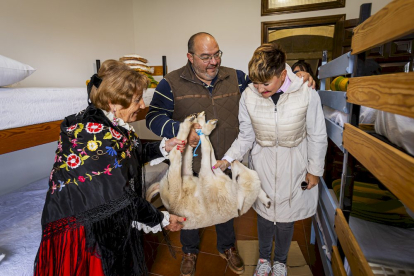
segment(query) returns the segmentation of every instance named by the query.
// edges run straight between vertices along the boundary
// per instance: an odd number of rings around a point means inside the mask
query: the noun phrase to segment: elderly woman
[[[93,76],[88,87],[91,103],[85,110],[65,118],[61,125],[61,130],[55,160],[51,174],[41,221],[43,230],[41,243],[35,262],[35,275],[140,275],[147,274],[144,258],[141,229],[154,232],[160,231],[164,228],[173,231],[180,230],[185,219],[168,213],[159,211],[143,198],[144,188],[144,174],[143,165],[150,160],[164,156],[176,146],[181,151],[186,143],[175,138],[158,142],[142,144],[130,123],[137,120],[138,112],[145,107],[142,97],[143,91],[149,82],[146,77],[115,60],[108,60],[103,63],[97,75]]]

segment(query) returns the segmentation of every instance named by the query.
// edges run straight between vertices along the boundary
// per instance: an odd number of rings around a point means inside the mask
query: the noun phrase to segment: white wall
[[[372,2],[372,15],[392,0],[346,0],[346,7],[342,8],[308,12],[304,12],[270,16],[261,16],[261,0],[212,0],[206,1],[184,0],[134,0],[134,10],[136,53],[148,58],[153,65],[161,65],[161,55],[167,55],[168,70],[172,71],[181,67],[186,64],[187,42],[192,34],[202,31],[210,33],[216,38],[223,53],[222,65],[232,67],[247,72],[247,65],[254,51],[261,44],[261,22],[313,17],[341,14],[346,14],[346,19],[359,18],[359,8],[361,4]]]
[[[134,28],[133,23],[132,0],[115,1],[111,0],[72,0],[68,1],[58,0],[0,0],[0,55],[8,57],[30,65],[38,70],[18,85],[21,87],[81,87],[85,85],[85,81],[95,72],[95,60],[117,59],[121,56],[134,51]]]
[[[211,0],[207,1],[183,0],[133,0],[134,8],[135,42],[135,53],[147,58],[152,65],[162,65],[162,55],[167,56],[168,72],[186,65],[187,42],[191,35],[201,31],[207,32],[215,36],[223,53],[222,65],[242,70],[247,73],[247,65],[254,51],[261,44],[261,21],[274,21],[342,14],[346,14],[346,19],[359,18],[360,4],[372,2],[372,15],[392,0],[347,0],[344,8],[269,16],[261,16],[261,0]],[[146,128],[144,123],[140,122],[135,126],[140,136],[150,139],[158,138]]]

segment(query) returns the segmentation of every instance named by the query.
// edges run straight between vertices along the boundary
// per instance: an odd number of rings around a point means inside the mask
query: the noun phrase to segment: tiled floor
[[[180,265],[182,256],[179,232],[169,232],[169,238],[175,252],[176,258],[172,257],[167,246],[162,233],[154,234],[149,234],[145,236],[145,249],[148,267],[151,276],[180,276]],[[227,264],[218,254],[216,247],[216,235],[214,226],[200,230],[201,237],[200,250],[197,262],[197,268],[195,276],[218,276],[237,275],[227,268]],[[306,219],[301,221],[297,221],[294,226],[294,234],[292,240],[297,241],[306,260],[312,271],[313,275],[320,276],[324,275],[319,253],[316,246],[310,244],[311,223],[311,219]],[[242,216],[234,219],[234,224],[237,240],[257,240],[257,217],[255,211],[252,209]]]

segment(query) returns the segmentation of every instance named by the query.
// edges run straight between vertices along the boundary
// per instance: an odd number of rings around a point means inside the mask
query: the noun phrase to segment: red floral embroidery
[[[75,154],[70,154],[67,158],[67,163],[68,167],[73,168],[71,169],[76,168],[81,164],[81,158]]]
[[[119,132],[112,128],[110,128],[110,133],[111,131],[112,136],[118,140],[120,140],[122,136]]]
[[[103,125],[98,123],[89,123],[91,122],[87,123],[86,127],[86,131],[89,133],[94,134],[101,132],[103,129]]]
[[[75,130],[77,128],[77,124],[73,125],[67,128],[68,133],[69,132]]]
[[[111,172],[112,168],[111,169],[109,164],[104,170],[104,174],[111,175],[113,175],[109,172]]]
[[[79,176],[78,179],[80,182],[85,182],[85,178],[83,176]]]

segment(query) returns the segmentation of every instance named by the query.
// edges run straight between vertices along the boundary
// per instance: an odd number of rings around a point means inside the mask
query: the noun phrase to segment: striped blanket
[[[351,217],[352,216],[368,221],[404,228],[414,228],[414,219],[408,215],[402,203],[389,191],[380,189],[377,184],[358,182],[354,181],[354,186]],[[341,181],[340,179],[334,181],[332,184],[336,197],[339,198]]]

